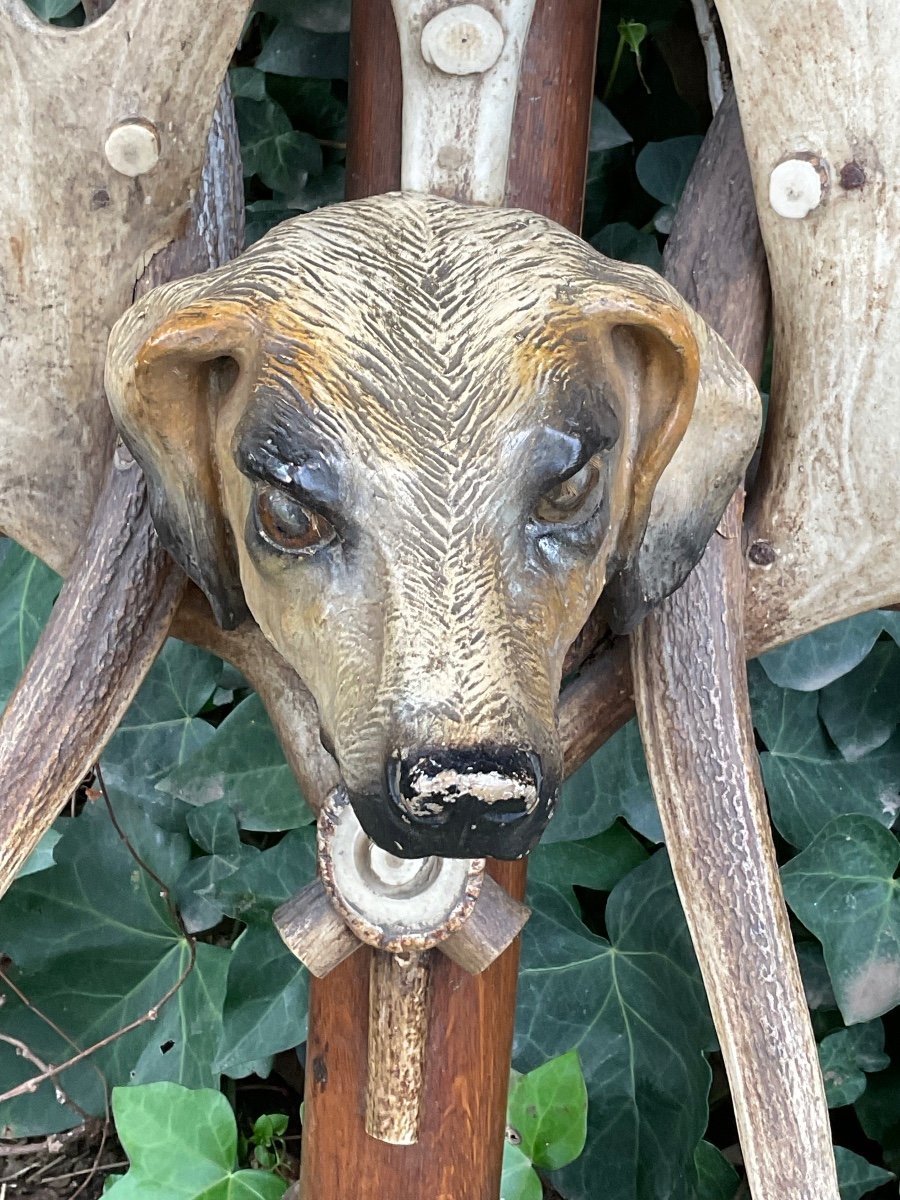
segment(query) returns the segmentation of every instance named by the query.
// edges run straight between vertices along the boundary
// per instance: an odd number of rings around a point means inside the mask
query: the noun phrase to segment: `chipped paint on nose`
[[[469,771],[446,768],[430,773],[427,760],[419,760],[408,774],[405,788],[400,794],[400,806],[414,819],[420,816],[435,815],[462,796],[468,796],[481,804],[492,806],[505,802],[516,802],[516,808],[530,814],[539,802],[539,793],[535,782],[522,779],[498,770]]]

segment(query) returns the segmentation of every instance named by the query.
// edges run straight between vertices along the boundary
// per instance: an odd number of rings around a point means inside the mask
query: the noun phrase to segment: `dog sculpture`
[[[116,423],[147,476],[155,522],[166,547],[204,591],[223,627],[237,625],[250,612],[317,701],[323,742],[335,755],[363,829],[382,847],[400,856],[520,856],[534,846],[554,809],[562,773],[555,714],[565,653],[599,600],[612,629],[627,630],[657,601],[678,587],[701,554],[755,447],[761,417],[756,389],[722,342],[653,271],[608,261],[563,228],[529,212],[477,208],[406,192],[340,205],[284,223],[224,268],[156,289],[124,315],[111,334],[106,383]]]

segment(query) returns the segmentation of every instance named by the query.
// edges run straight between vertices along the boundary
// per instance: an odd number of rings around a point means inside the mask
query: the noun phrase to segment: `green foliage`
[[[822,943],[826,963],[840,1010],[847,1025],[871,1020],[900,1004],[900,885],[894,876],[900,860],[900,843],[891,831],[869,817],[849,814],[832,820],[806,849],[781,869],[785,895],[794,912]]]
[[[298,1046],[306,1036],[307,979],[271,924],[272,910],[314,877],[315,849],[311,819],[258,699],[234,671],[194,647],[168,644],[102,758],[115,823],[96,787],[43,840],[0,905],[0,949],[12,963],[2,968],[29,1003],[1,981],[0,1033],[24,1043],[41,1061],[62,1065],[83,1049],[100,1048],[61,1074],[62,1104],[49,1081],[0,1105],[0,1129],[32,1138],[81,1123],[81,1111],[102,1114],[109,1096],[131,1168],[109,1191],[118,1200],[279,1198],[285,1117],[266,1113],[239,1132],[219,1079],[268,1074],[275,1054]],[[733,1200],[740,1177],[723,1153],[735,1143],[727,1094],[718,1080],[714,1032],[668,863],[636,725],[632,721],[566,783],[558,814],[530,864],[529,901],[535,911],[524,937],[512,1090],[502,1189],[503,1200],[541,1200],[543,1174],[564,1200]],[[896,906],[900,793],[900,613],[858,616],[766,655],[750,668],[754,720],[803,978],[840,1145],[836,1150],[843,1200],[894,1195],[900,1163],[900,956]],[[582,233],[603,253],[659,269],[666,237],[709,117],[708,105],[685,91],[684,34],[694,20],[688,0],[604,0]],[[250,243],[282,219],[343,198],[349,0],[257,0],[230,73],[241,134]],[[0,705],[15,684],[58,592],[59,579],[18,547],[0,541]],[[2,1087],[25,1083],[38,1069],[0,1042]],[[41,19],[77,23],[82,10],[70,0],[29,0]],[[697,47],[692,70],[702,82],[705,64]]]
[[[577,1053],[573,1051],[549,1061],[527,1074],[515,1076],[510,1087],[508,1105],[508,1122],[519,1137],[518,1145],[536,1167],[556,1169],[567,1165],[579,1156],[585,1144],[588,1099],[584,1078]]]
[[[141,1087],[115,1088],[112,1103],[118,1137],[132,1165],[107,1193],[114,1200],[280,1200],[287,1188],[287,1182],[268,1170],[237,1170],[238,1135],[234,1114],[225,1096],[212,1089],[190,1090],[173,1083],[155,1083]]]
[[[514,1073],[510,1086],[507,1118],[508,1122],[500,1200],[528,1200],[533,1196],[540,1200],[542,1189],[535,1167],[550,1169],[566,1166],[581,1154],[586,1139],[587,1092],[577,1053],[573,1051],[551,1060],[525,1075]]]

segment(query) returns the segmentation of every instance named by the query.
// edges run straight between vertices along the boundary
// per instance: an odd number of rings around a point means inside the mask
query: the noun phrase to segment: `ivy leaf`
[[[504,1146],[500,1200],[543,1200],[543,1188],[539,1177],[533,1168],[530,1160],[520,1147],[507,1142]]]
[[[49,22],[66,16],[78,7],[80,0],[26,0],[30,9],[42,20]]]
[[[786,900],[801,921],[820,939],[842,1017],[847,1025],[865,1022],[885,1013],[900,1002],[900,884],[894,877],[900,858],[900,844],[891,832],[871,818],[850,814],[833,820],[804,851],[781,869]]]
[[[801,941],[795,945],[807,1005],[814,1012],[829,1012],[837,1010],[837,1004],[821,947],[816,941]]]
[[[663,204],[677,206],[703,140],[701,136],[693,134],[669,139],[659,142],[648,142],[638,155],[635,166],[638,179],[645,191]]]
[[[803,691],[818,691],[858,666],[871,650],[883,627],[883,619],[879,612],[860,615],[835,623],[779,648],[760,655],[758,661],[772,682],[780,686]]]
[[[617,817],[623,817],[633,829],[653,842],[662,842],[663,835],[648,774],[637,722],[631,721],[611,738],[577,771],[564,784],[557,812],[542,839],[545,844],[589,838],[609,828]]]
[[[237,1170],[237,1129],[234,1115],[225,1095],[210,1089],[189,1090],[172,1083],[157,1083],[139,1087],[113,1089],[112,1104],[117,1134],[131,1164],[129,1170],[107,1193],[116,1200],[281,1200],[288,1183],[272,1173],[259,1170]]]
[[[286,18],[303,27],[319,32],[347,32],[350,27],[350,0],[305,0],[300,4],[295,0],[256,0],[255,10],[279,18]]]
[[[708,1142],[702,1140],[697,1148],[694,1161],[697,1174],[697,1180],[690,1200],[734,1200],[740,1179],[737,1173],[719,1149]]]
[[[885,1165],[896,1173],[900,1173],[900,1066],[894,1065],[888,1069],[873,1075],[869,1078],[867,1088],[854,1107],[865,1134],[881,1146]]]
[[[884,1052],[884,1026],[878,1019],[837,1031],[825,1037],[819,1045],[819,1058],[825,1085],[828,1108],[835,1108],[854,1103],[863,1093],[867,1084],[866,1073],[881,1071],[889,1065],[890,1059]]]
[[[187,816],[187,824],[193,841],[208,853],[188,862],[175,884],[174,894],[182,920],[190,933],[212,928],[221,921],[224,911],[214,899],[217,886],[221,880],[235,873],[247,859],[257,854],[259,850],[241,844],[236,817],[226,802],[219,801],[191,810]]]
[[[184,974],[190,962],[190,949],[160,894],[159,884],[140,868],[101,804],[87,806],[77,818],[68,822],[56,849],[56,866],[16,881],[0,905],[0,943],[14,962],[16,983],[36,1006],[66,1032],[79,1049],[91,1046],[152,1010]],[[109,1086],[139,1079],[166,1078],[208,1087],[218,1081],[211,1065],[220,1039],[229,952],[221,947],[197,946],[195,967],[155,1021],[147,1021],[64,1073],[64,1088],[87,1112],[102,1114],[105,1102],[104,1076]],[[169,885],[185,865],[190,851],[187,838],[160,830],[137,805],[117,800],[116,815],[132,846]],[[9,1126],[12,1136],[31,1136],[67,1128],[84,1118],[58,1102],[48,1082],[35,1092],[0,1106],[0,1126]],[[11,994],[3,1005],[3,1031],[26,1042],[44,1062],[63,1063],[77,1050]],[[0,1078],[12,1085],[30,1078],[36,1071],[5,1045],[0,1045]]]
[[[587,1142],[581,1157],[557,1174],[557,1188],[570,1200],[595,1200],[598,1179],[604,1180],[604,1200],[632,1200],[638,1195],[686,1198],[694,1170],[693,1155],[706,1127],[706,1098],[711,1074],[702,1052],[714,1043],[713,1031],[696,962],[665,853],[658,853],[619,883],[610,896],[606,911],[609,940],[594,936],[583,924],[570,894],[539,882],[532,890],[533,915],[524,933],[515,1054],[517,1068],[526,1070],[573,1048],[579,1051],[589,1097]]]
[[[0,708],[5,705],[28,661],[50,612],[61,585],[59,577],[35,557],[16,544],[4,539],[5,552],[0,560]]]
[[[349,62],[349,38],[346,32],[319,32],[301,25],[291,20],[280,20],[267,39],[255,63],[257,68],[268,73],[295,77],[325,79],[347,79]]]
[[[835,1146],[834,1150],[837,1169],[841,1200],[859,1200],[864,1195],[896,1178],[893,1173],[870,1163],[865,1159],[843,1147]]]
[[[590,244],[601,253],[611,258],[647,266],[657,271],[661,270],[662,258],[656,238],[652,233],[639,230],[627,222],[617,222],[604,227],[590,239]]]
[[[215,691],[222,667],[220,660],[193,646],[170,638],[148,673],[128,711],[103,754],[102,763],[105,782],[114,792],[147,801],[148,810],[165,805],[156,790],[156,784],[167,771],[193,753],[213,736],[213,727],[197,715]]]
[[[286,192],[303,185],[308,175],[320,173],[323,167],[321,146],[311,135],[293,129],[289,118],[281,106],[270,99],[256,100],[241,97],[235,101],[235,110],[238,121],[244,176],[258,175],[263,184],[275,191]]]
[[[546,1063],[527,1074],[516,1077],[510,1088],[508,1103],[508,1121],[521,1137],[521,1149],[536,1166],[548,1169],[560,1168],[575,1160],[584,1148],[588,1100],[584,1079],[577,1052],[571,1051]]]
[[[255,831],[280,831],[297,828],[314,820],[314,814],[302,797],[260,698],[255,693],[238,704],[197,753],[170,772],[158,785],[160,791],[196,806],[223,801],[233,810],[242,828]]]
[[[246,1072],[246,1063],[301,1044],[306,1035],[308,979],[304,968],[285,946],[271,920],[273,910],[315,877],[315,831],[309,827],[289,833],[275,848],[247,858],[240,869],[221,881],[213,895],[224,911],[248,924],[233,950],[224,1011],[223,1031],[216,1064],[217,1068],[238,1078]]]
[[[252,67],[233,67],[227,72],[233,99],[242,98],[258,101],[263,101],[266,97],[266,81],[264,73]]]
[[[561,890],[574,885],[608,892],[633,869],[648,858],[647,852],[638,840],[624,824],[616,822],[607,830],[583,841],[539,845],[529,856],[529,882],[545,881]]]
[[[856,813],[870,817],[884,825],[892,825],[900,808],[900,734],[856,762],[847,762],[829,740],[818,716],[818,695],[778,688],[768,680],[759,665],[752,662],[748,669],[754,723],[768,749],[760,758],[773,821],[786,840],[802,850],[834,817]]]
[[[893,640],[878,641],[860,664],[824,689],[819,699],[819,712],[830,735],[847,761],[857,761],[889,740],[900,721],[900,648]]]
[[[55,828],[50,828],[44,834],[17,874],[16,878],[21,879],[28,875],[47,869],[55,864],[54,849],[62,834]]]
[[[247,1062],[296,1047],[306,1039],[308,1007],[308,976],[302,965],[287,949],[274,926],[270,922],[249,925],[233,947],[228,977],[221,1037],[215,1056],[215,1070],[240,1077]]]
[[[274,202],[292,211],[308,212],[320,207],[339,202],[344,198],[345,184],[345,168],[338,164],[333,164],[324,169],[321,174],[309,177],[304,185],[285,195],[275,195]]]
[[[597,97],[592,100],[589,145],[589,152],[596,152],[609,150],[632,142],[632,137],[615,117],[606,105],[601,102]]]

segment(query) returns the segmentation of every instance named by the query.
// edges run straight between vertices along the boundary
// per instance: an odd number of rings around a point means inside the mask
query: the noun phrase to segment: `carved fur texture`
[[[564,654],[600,599],[614,628],[629,628],[656,601],[679,585],[700,555],[754,448],[759,428],[759,395],[723,344],[655,272],[606,259],[556,224],[525,211],[484,209],[405,192],[344,204],[286,222],[225,268],[156,289],[122,318],[110,338],[106,388],[121,433],[146,472],[160,534],[227,626],[250,613],[315,695],[325,741],[333,749],[361,822],[378,843],[398,854],[519,856],[534,844],[553,809],[561,775],[555,710]]]

